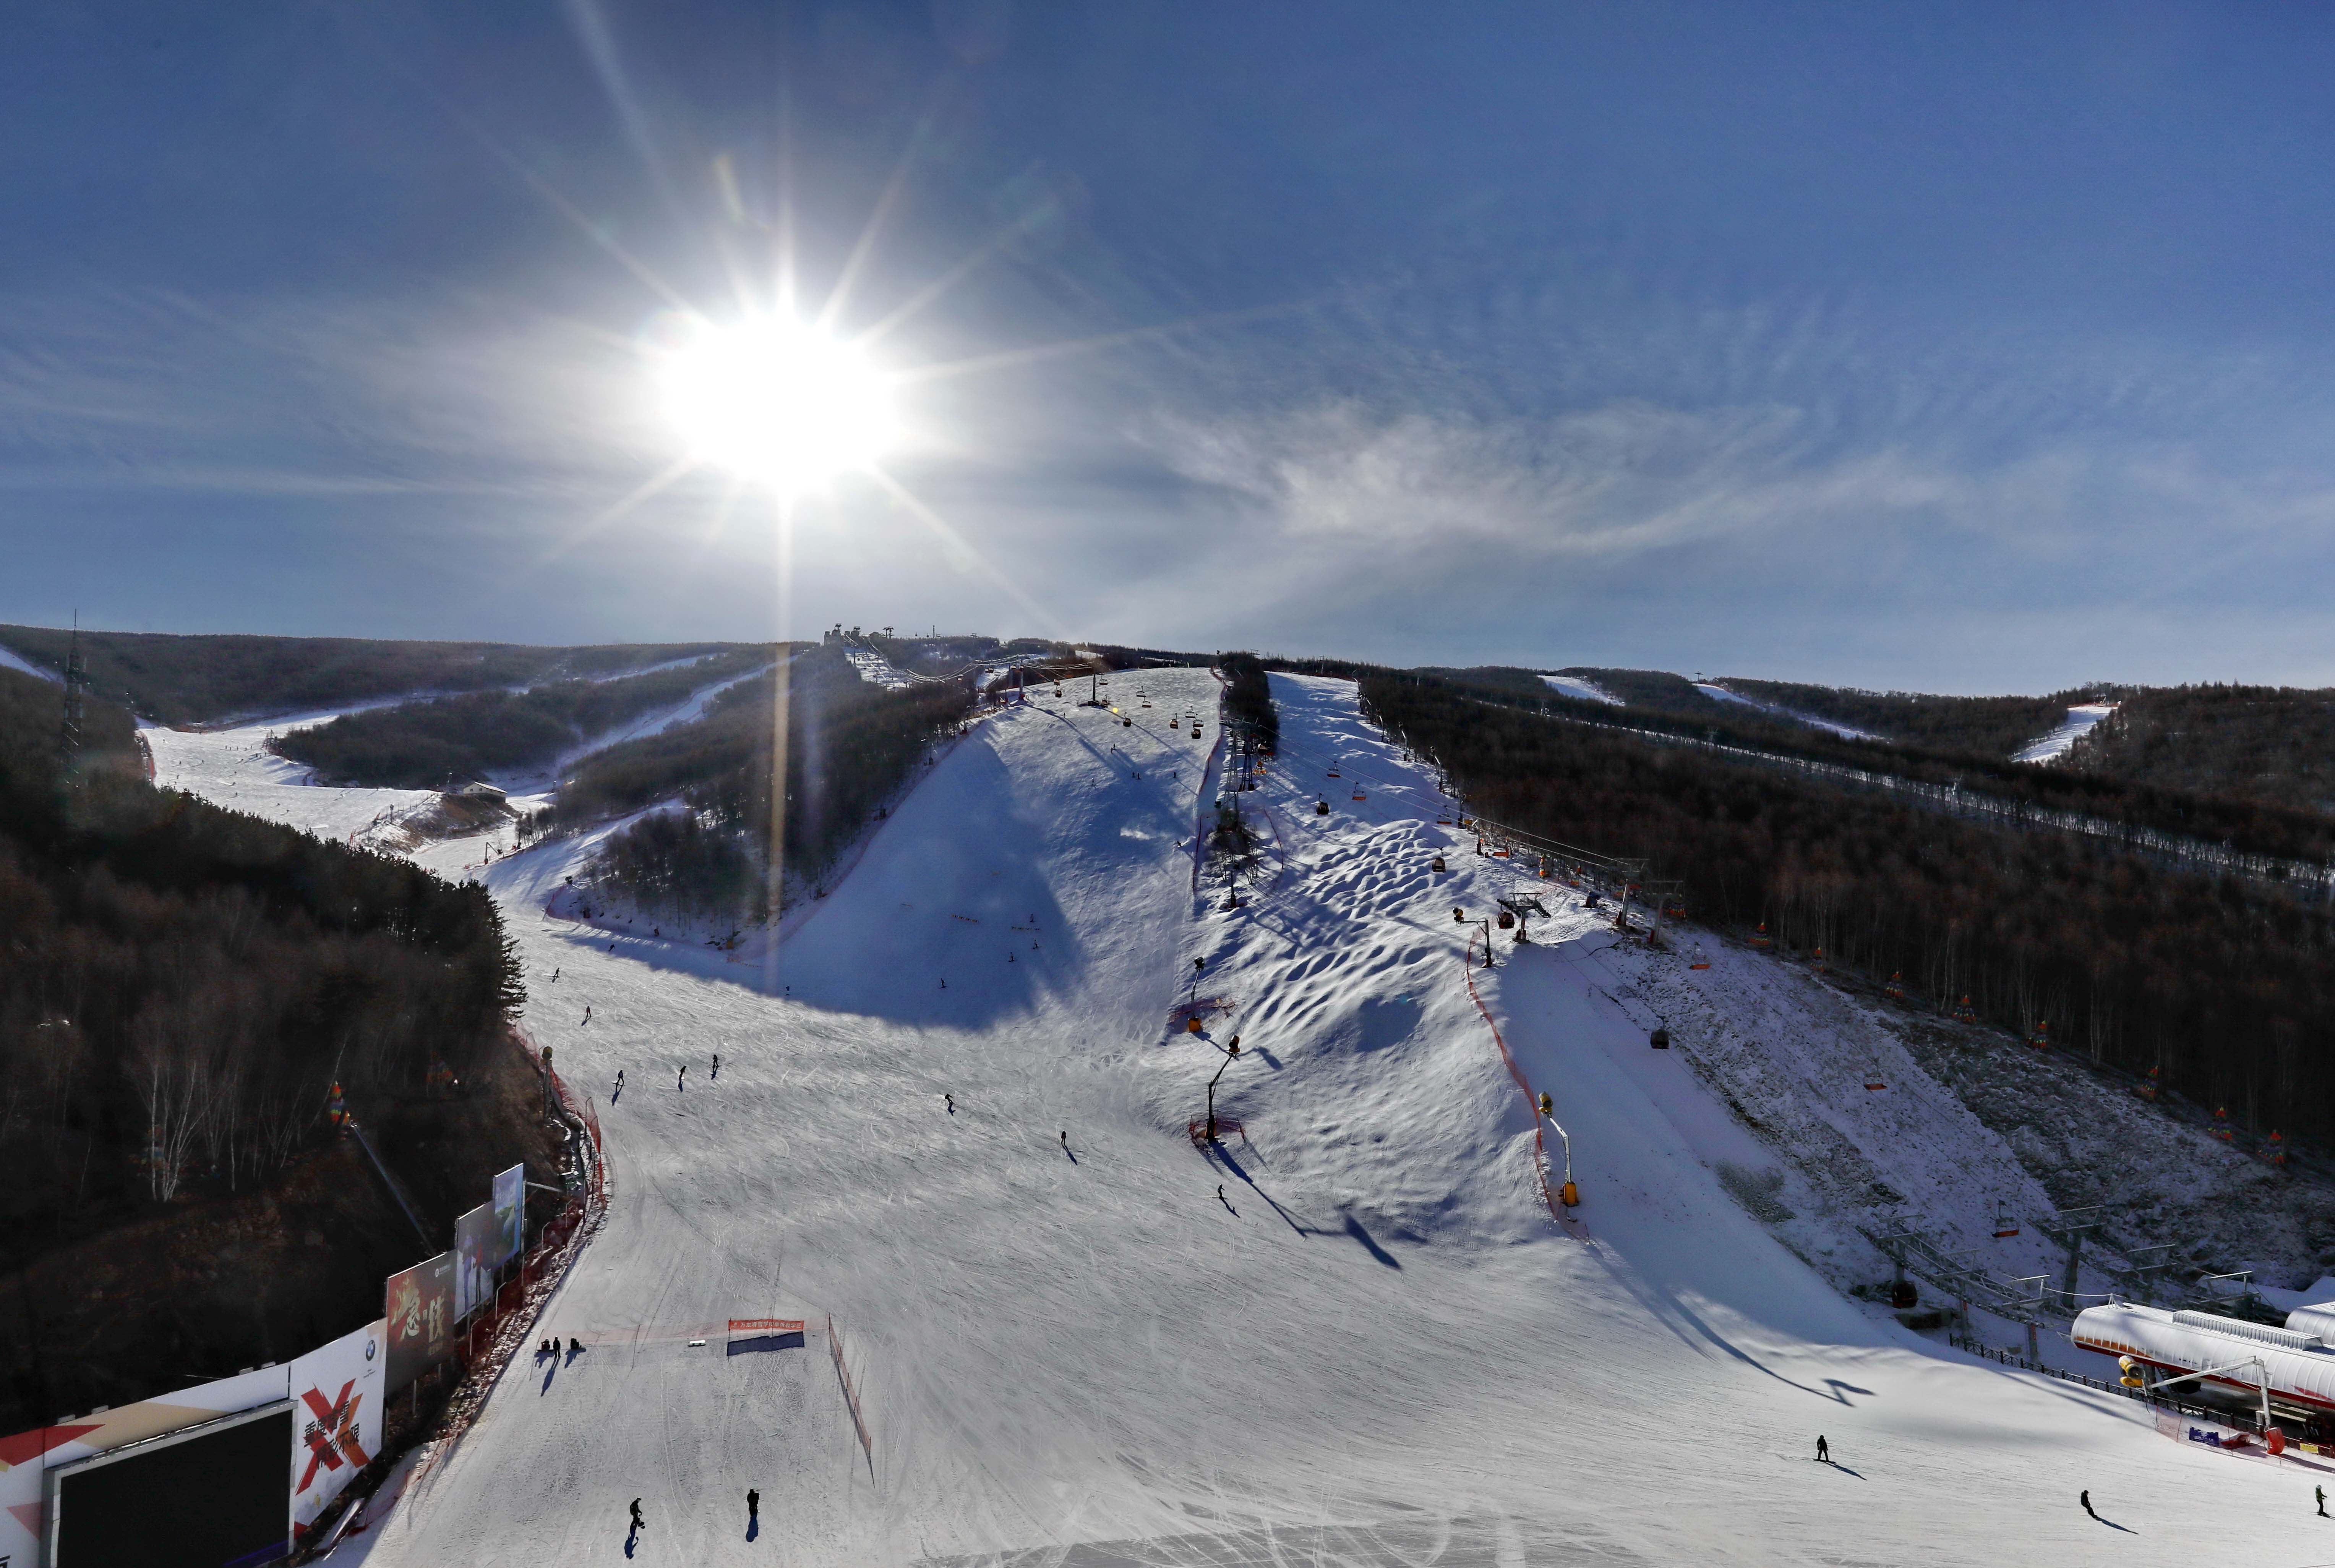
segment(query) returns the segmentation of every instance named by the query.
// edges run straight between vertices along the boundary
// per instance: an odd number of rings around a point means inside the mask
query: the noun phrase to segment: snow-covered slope
[[[266,751],[266,741],[276,733],[332,720],[344,710],[268,720],[224,729],[191,731],[142,723],[140,730],[153,754],[157,784],[199,795],[221,806],[291,825],[322,837],[364,842],[392,832],[401,819],[431,809],[440,799],[435,791],[324,788],[308,784],[312,770]]]
[[[2116,710],[2114,702],[2071,705],[2065,721],[2014,755],[2013,760],[2026,762],[2048,762],[2064,756],[2076,742]]]
[[[6,669],[56,683],[62,683],[62,678],[53,671],[30,662],[5,646],[0,646],[0,669]]]
[[[1050,702],[1006,712],[952,750],[767,967],[541,919],[578,847],[548,845],[489,867],[529,971],[528,1027],[600,1105],[617,1181],[609,1223],[552,1305],[546,1328],[591,1347],[567,1366],[516,1366],[460,1447],[350,1546],[383,1564],[533,1563],[626,1551],[625,1504],[644,1498],[635,1562],[1961,1563],[2306,1560],[2311,1470],[2253,1464],[2161,1437],[2125,1403],[1957,1356],[1846,1300],[1793,1252],[1820,1253],[1841,1194],[1788,1188],[1806,1219],[1767,1227],[1729,1194],[1724,1172],[1775,1168],[1789,1148],[1751,1126],[1785,1108],[1930,1205],[2011,1168],[1904,1059],[1885,1096],[1862,1089],[1853,1017],[1829,1040],[1790,1038],[1798,972],[1740,953],[1700,971],[1625,949],[1569,898],[1477,986],[1534,1088],[1548,1089],[1573,1139],[1587,1242],[1553,1225],[1536,1192],[1526,1106],[1469,991],[1454,905],[1480,917],[1524,879],[1436,821],[1435,783],[1361,721],[1348,683],[1276,675],[1284,755],[1243,810],[1264,822],[1264,859],[1242,907],[1195,892],[1189,846],[1206,737]],[[852,1432],[826,1345],[728,1359],[726,1319],[835,1315],[874,1437],[871,1464]],[[1205,1155],[1185,1135],[1220,1066],[1219,1108],[1242,1132]],[[1160,714],[1214,697],[1205,672],[1148,671]],[[1187,995],[1210,1001],[1208,1036],[1243,1039],[1235,1063],[1169,1022]],[[1648,1050],[1653,1006],[1672,1016],[1681,1049]],[[452,871],[475,852],[458,842],[417,852]],[[746,1536],[746,1487],[761,1491],[761,1538]],[[2079,1487],[2119,1531],[2077,1510]],[[1735,1095],[1764,1077],[1772,1105]],[[1810,1462],[1818,1431],[1841,1463]]]
[[[1540,679],[1562,695],[1615,705],[1623,705],[1623,700],[1585,678],[1567,675],[1542,673]]]
[[[1884,738],[1848,725],[1745,696],[1721,685],[1710,682],[1695,682],[1696,689],[1716,701],[1746,706],[1770,716],[1784,719],[1808,727],[1826,731],[1846,739],[1874,740]]]

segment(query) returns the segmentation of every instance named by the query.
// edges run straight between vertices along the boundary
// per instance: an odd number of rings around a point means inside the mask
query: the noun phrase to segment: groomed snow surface
[[[1585,678],[1568,675],[1542,673],[1540,677],[1545,682],[1563,695],[1578,699],[1603,702],[1613,705],[1624,705],[1623,700]]]
[[[609,1218],[542,1325],[590,1348],[559,1369],[515,1364],[459,1447],[335,1558],[388,1564],[684,1563],[2298,1563],[2335,1559],[2310,1496],[2327,1474],[2169,1442],[2126,1402],[1961,1356],[1840,1295],[1807,1263],[1827,1236],[1753,1218],[1719,1174],[1769,1169],[1777,1154],[1714,1089],[1750,1044],[1695,1023],[1704,1055],[1647,1049],[1646,1008],[1724,1008],[1756,988],[1816,983],[1772,960],[1724,951],[1705,972],[1617,947],[1599,919],[1540,883],[1555,917],[1477,982],[1527,1076],[1571,1133],[1587,1242],[1552,1224],[1533,1179],[1531,1118],[1465,982],[1455,905],[1480,917],[1521,879],[1436,818],[1435,785],[1360,721],[1349,683],[1276,674],[1284,749],[1266,788],[1242,799],[1267,835],[1264,866],[1242,908],[1195,891],[1190,846],[1216,689],[1206,672],[1153,671],[1110,682],[1134,723],[1063,701],[1008,711],[962,741],[876,834],[860,863],[765,964],[542,917],[581,845],[547,845],[489,867],[528,970],[528,1028],[599,1106],[615,1178]],[[1952,1098],[1899,1053],[1889,1094],[1860,1103],[1818,1044],[1786,1060],[1811,1085],[1797,1113],[1952,1207]],[[726,1358],[722,1322],[771,1315],[811,1321],[805,1349]],[[1185,1135],[1235,1031],[1217,1103],[1242,1133],[1205,1155]],[[874,1439],[864,1457],[821,1333],[834,1315]],[[1170,1029],[1170,1008],[1189,995],[1219,1002],[1202,1040]],[[456,840],[417,854],[455,875],[478,848]],[[1198,741],[1163,722],[1190,702],[1211,716]],[[1981,1183],[2015,1168],[1971,1136]],[[749,1540],[743,1495],[761,1490],[761,1532]],[[637,1495],[648,1526],[627,1544],[625,1505]]]
[[[2076,742],[2115,711],[2114,702],[2074,705],[2068,710],[2068,717],[2060,725],[2013,756],[2013,760],[2026,762],[2049,762],[2066,755]]]

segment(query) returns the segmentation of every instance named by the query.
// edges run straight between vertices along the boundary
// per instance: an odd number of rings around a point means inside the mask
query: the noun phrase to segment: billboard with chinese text
[[[454,1291],[455,1256],[447,1252],[389,1277],[385,1290],[387,1350],[386,1394],[399,1390],[452,1352],[456,1320]]]

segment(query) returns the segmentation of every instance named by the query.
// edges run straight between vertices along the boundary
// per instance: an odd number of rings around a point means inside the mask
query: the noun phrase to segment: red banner
[[[805,1323],[799,1320],[754,1319],[745,1320],[732,1319],[728,1321],[729,1332],[799,1332],[804,1331]]]

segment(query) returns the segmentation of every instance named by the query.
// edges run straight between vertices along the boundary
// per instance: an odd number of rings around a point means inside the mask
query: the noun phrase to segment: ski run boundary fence
[[[1552,1219],[1563,1225],[1566,1221],[1548,1184],[1548,1161],[1540,1116],[1529,1085],[1517,1064],[1499,1028],[1473,982],[1472,933],[1469,947],[1461,953],[1463,977],[1468,993],[1489,1029],[1509,1074],[1525,1098],[1527,1113],[1533,1123],[1536,1138],[1534,1169],[1540,1194]]]
[[[849,1374],[839,1333],[830,1314],[826,1321],[827,1332],[837,1375],[873,1481],[875,1477],[872,1453],[872,1440],[857,1391]]]

